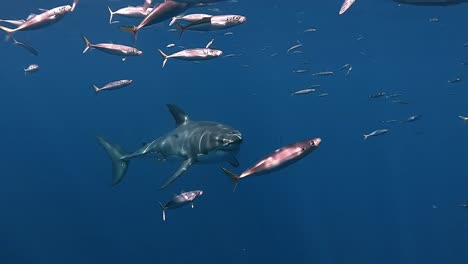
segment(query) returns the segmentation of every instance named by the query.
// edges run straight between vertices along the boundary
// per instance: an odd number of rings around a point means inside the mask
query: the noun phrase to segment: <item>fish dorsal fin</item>
[[[173,104],[168,104],[167,106],[169,110],[176,122],[176,126],[179,126],[189,121],[189,118],[185,112],[177,106]]]

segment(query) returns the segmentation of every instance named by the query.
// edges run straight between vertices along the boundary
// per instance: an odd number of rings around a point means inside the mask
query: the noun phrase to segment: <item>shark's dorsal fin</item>
[[[185,123],[189,120],[189,118],[185,112],[177,106],[173,104],[168,104],[167,106],[170,112],[175,120],[176,124],[176,126],[178,126]]]

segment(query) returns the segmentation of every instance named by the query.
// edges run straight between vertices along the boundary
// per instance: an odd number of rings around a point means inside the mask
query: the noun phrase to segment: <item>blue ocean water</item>
[[[464,29],[468,23],[467,4],[440,7],[401,5],[389,0],[373,1],[359,0],[342,16],[337,15],[342,1],[244,1],[219,3],[208,8],[219,8],[221,12],[204,8],[190,9],[186,13],[238,14],[246,16],[248,22],[229,30],[235,34],[186,32],[180,41],[177,32],[168,32],[168,21],[139,33],[137,45],[145,54],[125,60],[94,50],[83,55],[82,33],[93,43],[110,42],[132,45],[131,36],[117,28],[121,25],[134,25],[141,20],[119,18],[120,24],[108,25],[108,5],[115,9],[129,5],[139,5],[140,1],[81,1],[75,10],[58,23],[39,30],[15,33],[14,37],[35,47],[41,54],[35,57],[9,42],[0,42],[2,93],[0,101],[2,183],[0,189],[0,263],[226,263],[466,263],[468,259],[468,211],[458,205],[468,202],[467,125],[457,115],[468,115],[466,78],[468,69],[459,62],[468,61],[468,35]],[[111,163],[95,136],[103,136],[131,151],[173,129],[174,122],[166,107],[169,102],[180,106],[195,120],[210,120],[228,124],[242,131],[244,139],[239,155],[240,167],[231,170],[239,173],[265,155],[282,146],[313,137],[322,137],[322,146],[298,163],[274,174],[242,180],[235,192],[218,164],[195,166],[167,189],[159,192],[158,187],[180,166],[177,162],[162,162],[149,158],[132,161],[127,175],[121,184],[111,187]],[[203,47],[214,37],[214,47],[228,54],[243,54],[199,63],[169,60],[164,70],[157,49],[174,52],[164,47],[170,43],[191,47]],[[0,19],[24,19],[39,8],[50,8],[71,3],[64,1],[5,1],[0,4]],[[158,201],[167,202],[177,193],[202,188],[206,193],[196,201],[194,209],[186,208],[168,211],[166,223],[162,221]],[[91,87],[119,79],[134,79],[134,85],[122,89],[96,95]],[[376,92],[401,93],[406,104],[393,103],[387,98],[368,99],[368,95]],[[305,96],[290,96],[291,92],[319,83],[319,91]],[[402,124],[382,124],[383,120],[404,119],[413,115],[422,115],[419,121]],[[390,128],[387,134],[364,141],[362,135],[381,128]],[[41,65],[39,72],[25,76],[22,69],[33,62]],[[285,53],[298,39],[303,45],[299,54]],[[339,67],[348,63],[354,67],[347,79]],[[311,72],[336,71],[332,76],[312,77]],[[309,73],[292,73],[297,69],[309,69]],[[458,84],[447,82],[457,77],[463,78]],[[327,92],[329,96],[317,97],[320,92]],[[303,32],[309,28],[316,28],[316,32]]]

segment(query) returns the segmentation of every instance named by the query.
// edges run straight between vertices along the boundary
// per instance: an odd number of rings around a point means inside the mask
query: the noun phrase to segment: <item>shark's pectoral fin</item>
[[[240,165],[238,160],[234,157],[233,157],[229,160],[228,161],[232,166],[237,168]]]
[[[164,185],[163,185],[158,189],[163,189],[170,185],[173,182],[179,177],[185,173],[188,168],[192,165],[193,161],[192,159],[188,159],[183,162],[178,170],[166,181]]]

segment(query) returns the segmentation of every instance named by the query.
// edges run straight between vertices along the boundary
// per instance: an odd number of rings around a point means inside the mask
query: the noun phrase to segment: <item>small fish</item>
[[[324,97],[329,95],[329,93],[321,93],[316,96],[318,97]]]
[[[304,32],[315,32],[318,30],[315,28],[311,28],[304,30]]]
[[[13,39],[13,43],[15,46],[19,46],[30,52],[32,54],[36,56],[40,55],[39,54],[38,51],[31,46],[25,43],[17,41],[15,38],[11,38]]]
[[[459,204],[459,207],[466,208],[468,208],[468,204]]]
[[[238,57],[243,55],[241,54],[228,54],[222,57],[225,57],[223,58],[234,57]]]
[[[304,89],[296,91],[292,93],[291,92],[291,96],[296,95],[303,95],[311,93],[316,91],[316,89],[310,88],[306,88],[308,89]]]
[[[459,115],[461,116],[457,116],[464,121],[468,121],[468,117],[467,116],[463,116]]]
[[[414,115],[407,118],[408,119],[401,121],[403,122],[407,122],[405,123],[412,122],[419,120],[421,117],[421,115]]]
[[[393,94],[387,95],[387,98],[394,98],[402,96],[402,94],[400,93],[397,93]]]
[[[372,98],[377,98],[385,96],[387,94],[384,92],[380,92],[372,94],[371,94],[367,97]]]
[[[448,83],[457,83],[462,81],[463,80],[459,77],[456,78],[451,80],[448,80]]]
[[[388,132],[388,129],[378,129],[380,130],[376,130],[368,134],[364,134],[364,140],[365,140],[369,137],[377,136],[382,135]]]
[[[350,7],[354,4],[355,0],[344,0],[344,1],[340,9],[339,14],[340,15],[344,14]]]
[[[300,69],[298,70],[293,70],[293,73],[305,73],[309,71],[309,70],[304,69]]]
[[[86,46],[83,52],[84,53],[85,53],[90,49],[96,49],[111,55],[123,56],[124,58],[121,60],[125,61],[127,56],[139,56],[143,54],[143,51],[136,49],[136,48],[118,44],[102,43],[98,44],[94,44],[90,43],[88,39],[83,35],[82,37],[84,41]]]
[[[183,50],[170,55],[165,54],[162,50],[158,49],[160,53],[163,58],[163,62],[162,67],[164,67],[168,59],[173,58],[182,60],[193,61],[208,60],[216,58],[222,56],[223,52],[220,50],[210,49],[211,43],[212,45],[213,40],[211,40],[206,46],[205,48],[201,48],[189,49]]]
[[[272,57],[279,55],[278,54],[280,53],[274,53],[269,56]]]
[[[312,76],[325,76],[332,75],[335,73],[332,71],[325,71],[321,72],[313,73]]]
[[[30,73],[35,72],[39,70],[39,66],[36,64],[32,64],[30,65],[26,68],[24,70],[25,74],[28,73]]]
[[[350,74],[353,68],[354,67],[350,66],[347,71],[345,75],[345,77],[348,77]]]
[[[346,64],[340,67],[340,70],[344,70],[349,68],[350,66],[351,68],[351,64],[347,63],[349,64]]]
[[[169,44],[165,47],[170,48],[175,47],[175,44],[171,43],[172,44]]]
[[[363,40],[365,37],[360,35],[356,40],[357,41]]]
[[[302,54],[303,52],[304,51],[295,50],[297,51],[293,51],[292,54]]]
[[[299,142],[288,145],[274,151],[263,158],[256,163],[251,167],[246,170],[239,175],[233,173],[224,168],[221,168],[225,174],[232,179],[234,186],[234,191],[238,180],[249,176],[260,175],[264,175],[282,169],[291,165],[303,158],[318,148],[321,143],[321,138],[314,138]]]
[[[201,31],[213,31],[222,30],[240,25],[244,23],[248,19],[244,16],[238,15],[220,15],[218,16],[213,16],[204,18],[193,22],[187,26],[183,26],[176,22],[174,22],[180,32],[179,39],[183,34],[186,30]]]
[[[405,104],[405,105],[409,104],[409,102],[402,100],[392,100],[392,103]]]
[[[111,82],[100,88],[95,85],[93,85],[94,91],[95,89],[96,94],[100,92],[101,91],[103,91],[108,90],[106,91],[114,90],[125,87],[133,83],[133,80],[117,80],[119,81],[115,81]]]
[[[181,193],[181,194],[174,197],[174,198],[164,205],[160,203],[159,203],[162,210],[162,215],[163,221],[166,221],[166,215],[165,211],[169,209],[173,209],[178,208],[191,204],[191,207],[194,208],[193,201],[198,197],[202,195],[203,195],[203,191],[199,190],[194,190],[196,191],[192,191]]]
[[[226,36],[229,35],[234,35],[234,33],[232,32],[227,32],[223,34]]]
[[[139,6],[133,7],[135,6],[130,6],[123,8],[119,9],[116,11],[112,11],[112,10],[108,5],[109,14],[110,12],[109,24],[117,23],[120,21],[112,21],[114,15],[117,15],[125,17],[134,18],[143,18],[147,16],[153,9],[154,8],[146,8],[143,6]]]
[[[287,50],[287,53],[290,53],[292,51],[302,47],[304,45],[298,41],[300,40],[297,40],[297,43],[299,43],[291,47]]]
[[[385,124],[394,123],[398,122],[398,120],[385,120],[387,121],[382,121],[382,123],[387,123]]]
[[[439,20],[439,18],[431,18],[430,17],[429,22],[438,22]]]

